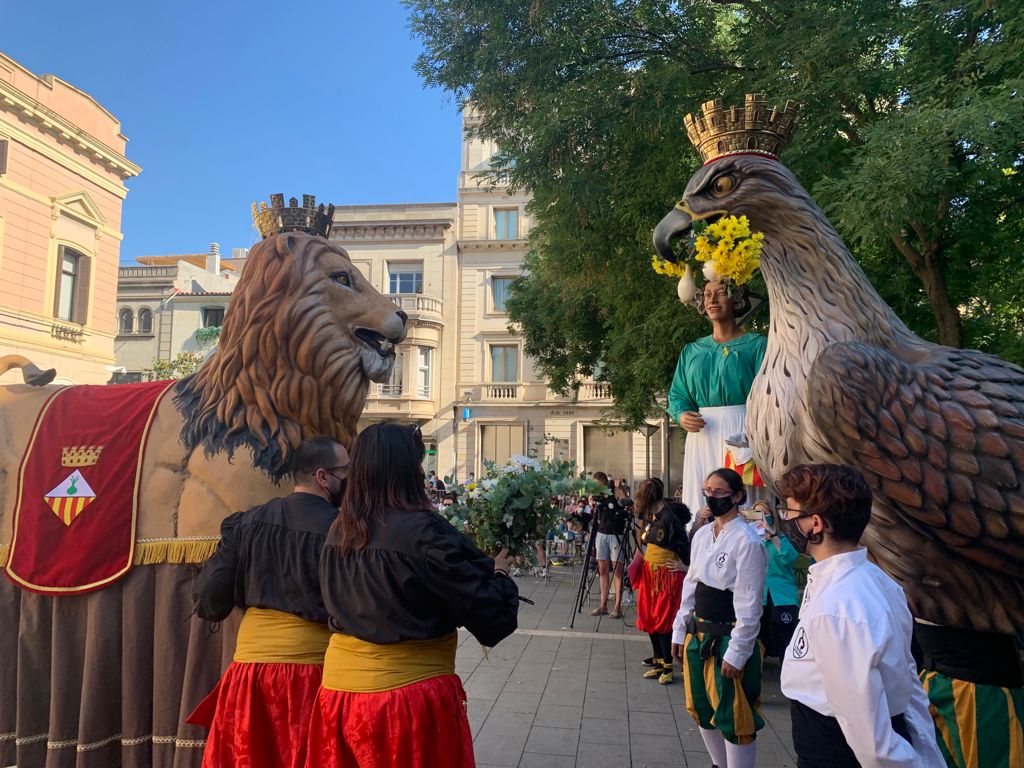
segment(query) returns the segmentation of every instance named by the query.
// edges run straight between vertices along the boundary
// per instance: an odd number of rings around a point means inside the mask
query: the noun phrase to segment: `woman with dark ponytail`
[[[756,758],[756,732],[765,725],[758,707],[761,685],[761,650],[758,638],[767,565],[766,553],[759,534],[743,519],[738,508],[747,500],[743,480],[734,470],[723,468],[710,472],[701,489],[713,521],[698,530],[691,541],[691,563],[684,582],[681,604],[673,626],[673,654],[683,667],[687,710],[697,723],[713,764],[721,768],[753,768]]]

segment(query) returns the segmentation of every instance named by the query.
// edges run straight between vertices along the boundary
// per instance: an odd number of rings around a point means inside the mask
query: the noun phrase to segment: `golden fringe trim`
[[[219,542],[219,537],[183,537],[181,538],[155,539],[141,539],[137,541],[134,559],[134,565],[144,565],[168,563],[172,564],[201,563],[213,555]]]
[[[195,564],[203,562],[213,555],[219,542],[219,537],[183,537],[179,538],[153,539],[137,539],[133,565],[172,564]],[[0,565],[6,563],[9,552],[9,544],[0,544]]]

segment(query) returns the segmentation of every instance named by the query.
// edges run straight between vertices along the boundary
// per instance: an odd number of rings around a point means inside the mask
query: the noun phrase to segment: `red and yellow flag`
[[[741,477],[745,485],[753,487],[765,487],[765,483],[761,477],[759,472],[752,459],[742,464],[736,464],[731,451],[726,450],[725,461],[724,466],[737,472]]]

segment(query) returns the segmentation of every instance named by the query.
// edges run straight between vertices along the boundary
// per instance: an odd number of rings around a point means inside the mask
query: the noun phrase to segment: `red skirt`
[[[680,605],[683,583],[686,574],[672,571],[665,565],[652,572],[650,563],[644,562],[640,584],[637,593],[637,618],[636,627],[646,633],[672,633],[672,626]]]
[[[306,764],[306,746],[310,719],[322,678],[323,665],[280,663],[248,663],[232,662],[215,688],[185,720],[190,723],[210,727],[202,762],[203,768],[303,768]]]
[[[466,696],[458,675],[443,675],[407,685],[393,690],[373,693],[354,693],[320,689],[310,723],[307,768],[475,768],[471,733],[466,710]]]

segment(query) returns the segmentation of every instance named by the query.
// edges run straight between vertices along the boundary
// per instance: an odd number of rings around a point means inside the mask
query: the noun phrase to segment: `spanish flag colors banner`
[[[741,477],[745,485],[752,487],[765,487],[765,483],[752,459],[741,464],[737,464],[733,456],[732,452],[727,450],[725,457],[725,468],[734,469]]]

